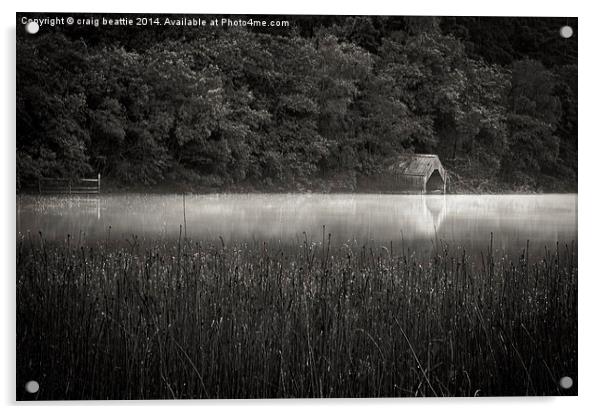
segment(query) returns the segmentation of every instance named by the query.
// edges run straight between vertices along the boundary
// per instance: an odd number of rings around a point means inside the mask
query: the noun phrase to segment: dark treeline
[[[378,175],[386,161],[400,152],[437,153],[451,172],[452,188],[457,191],[577,191],[577,20],[560,18],[479,18],[291,16],[289,28],[107,28],[45,27],[34,37],[19,29],[17,37],[17,189],[28,188],[41,177],[89,176],[99,172],[115,185],[130,188],[178,188],[228,190],[245,189],[280,190],[357,190],[360,177]],[[559,28],[569,23],[576,32],[570,40],[559,36]],[[268,19],[288,19],[279,15]]]

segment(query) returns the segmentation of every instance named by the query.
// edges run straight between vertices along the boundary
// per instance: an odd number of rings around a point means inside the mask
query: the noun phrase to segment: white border
[[[128,4],[121,0],[107,0],[83,5],[81,1],[40,1],[36,0],[9,5],[2,3],[2,72],[1,123],[4,133],[0,141],[0,187],[3,197],[1,205],[4,228],[1,239],[1,293],[2,325],[0,343],[0,402],[10,410],[19,409],[27,412],[41,409],[51,412],[79,412],[84,404],[86,412],[105,414],[107,407],[101,403],[52,403],[42,407],[38,404],[15,404],[14,378],[15,296],[15,68],[15,15],[16,11],[81,12],[212,13],[335,14],[541,16],[579,16],[579,270],[581,278],[579,288],[579,398],[498,398],[474,399],[333,400],[213,401],[147,402],[110,402],[111,410],[142,409],[152,414],[174,408],[189,411],[212,411],[279,412],[285,410],[292,413],[323,412],[340,409],[350,413],[364,413],[369,410],[392,412],[413,410],[421,412],[468,413],[472,412],[505,413],[516,410],[535,410],[549,413],[588,412],[601,406],[601,339],[599,318],[602,289],[602,267],[596,256],[602,257],[599,218],[599,160],[602,149],[600,138],[600,102],[602,95],[600,85],[600,15],[593,2],[587,2],[549,0],[544,2],[509,0],[495,2],[452,0],[401,2],[389,2],[377,0],[327,2],[323,0],[306,0],[286,4],[278,1],[220,1],[213,3],[171,0],[159,3]]]

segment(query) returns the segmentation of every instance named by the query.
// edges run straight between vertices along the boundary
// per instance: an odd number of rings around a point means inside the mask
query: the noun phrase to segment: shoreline
[[[118,189],[112,188],[107,191],[103,191],[99,194],[73,194],[73,196],[119,195],[134,194],[169,195],[177,194],[194,195],[222,195],[237,194],[260,195],[415,195],[431,196],[436,195],[461,196],[485,196],[506,195],[510,196],[547,195],[577,195],[578,191],[555,191],[551,192],[537,191],[511,191],[489,192],[462,192],[428,193],[394,192],[354,191],[301,191],[283,190],[279,191],[273,190],[258,189],[252,190],[248,189],[244,190],[238,189],[216,190],[212,189],[196,190],[164,189],[134,187],[136,188],[122,188]],[[54,195],[59,196],[64,196],[70,194],[41,194],[36,191],[17,191],[15,196],[50,196]]]

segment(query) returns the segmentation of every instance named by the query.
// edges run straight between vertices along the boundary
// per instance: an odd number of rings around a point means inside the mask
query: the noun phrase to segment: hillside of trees
[[[17,191],[25,190],[42,177],[94,176],[99,171],[114,189],[218,191],[360,191],[359,178],[378,176],[389,158],[401,153],[436,153],[451,173],[451,189],[456,192],[577,191],[577,19],[543,18],[478,18],[290,16],[291,28],[107,28],[45,27],[35,36],[17,30]],[[562,25],[571,24],[576,35],[566,40],[557,33]]]

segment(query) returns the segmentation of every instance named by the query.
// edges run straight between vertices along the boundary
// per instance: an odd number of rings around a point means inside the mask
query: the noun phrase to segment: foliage
[[[529,171],[541,171],[552,170],[552,166],[558,161],[559,145],[559,139],[554,133],[559,120],[560,110],[560,101],[553,93],[555,86],[553,74],[544,68],[542,64],[536,61],[525,60],[514,63],[513,68],[512,88],[510,98],[508,121],[510,149],[505,158],[504,172],[512,177],[521,176],[529,176]]]
[[[321,185],[327,177],[344,175],[353,183],[358,175],[378,174],[387,160],[399,153],[418,152],[438,153],[446,165],[464,164],[462,175],[522,188],[527,183],[532,189],[561,187],[576,190],[577,119],[576,60],[565,49],[574,42],[551,45],[554,55],[545,59],[537,47],[545,36],[551,36],[557,20],[476,20],[469,18],[330,17],[300,17],[298,26],[285,32],[238,28],[195,34],[179,29],[148,33],[120,28],[103,37],[85,32],[57,27],[34,37],[19,34],[17,61],[17,188],[33,187],[40,177],[86,176],[97,171],[118,184],[129,186],[149,186],[187,182],[192,188],[211,187],[222,189],[245,185],[274,190],[309,188]],[[489,27],[515,28],[532,47],[523,46],[513,37],[504,40]]]

